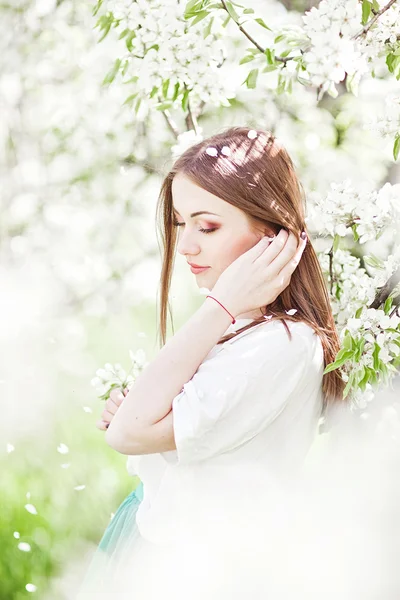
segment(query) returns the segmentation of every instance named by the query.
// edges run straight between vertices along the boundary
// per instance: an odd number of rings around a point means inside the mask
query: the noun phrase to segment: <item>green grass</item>
[[[2,457],[0,461],[2,487],[0,519],[0,598],[6,600],[21,600],[27,598],[42,598],[53,577],[60,576],[71,556],[82,548],[82,542],[98,543],[114,512],[120,503],[139,483],[139,479],[128,475],[125,468],[126,458],[112,451],[104,442],[102,433],[87,423],[87,419],[80,419],[55,427],[51,437],[39,443],[36,439],[26,439],[15,447],[15,451]],[[69,453],[64,455],[57,452],[57,446],[62,441],[70,447]],[[17,548],[20,542],[27,542],[31,547],[31,552],[24,552]],[[30,593],[24,588],[28,582],[38,586],[35,594]],[[35,506],[38,514],[30,514],[24,506],[29,503]],[[85,485],[85,489],[78,491],[73,488],[79,485]],[[64,469],[60,464],[70,462],[70,468]],[[14,538],[14,532],[19,532],[20,538]]]

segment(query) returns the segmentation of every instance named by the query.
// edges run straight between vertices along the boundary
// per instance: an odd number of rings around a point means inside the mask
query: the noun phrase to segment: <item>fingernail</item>
[[[304,240],[308,239],[307,238],[307,235],[304,231],[302,232],[300,237]]]
[[[108,422],[105,426],[107,430],[109,426],[109,423]]]

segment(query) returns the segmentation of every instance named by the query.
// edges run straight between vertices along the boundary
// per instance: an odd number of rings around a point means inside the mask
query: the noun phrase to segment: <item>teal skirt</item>
[[[143,499],[143,485],[141,481],[136,489],[126,497],[117,510],[105,531],[93,556],[78,593],[76,600],[114,599],[126,596],[118,596],[118,575],[124,560],[141,536],[136,523],[136,513]]]

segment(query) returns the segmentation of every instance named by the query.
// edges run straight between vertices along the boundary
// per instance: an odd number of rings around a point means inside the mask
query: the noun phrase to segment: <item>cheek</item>
[[[222,247],[220,247],[219,258],[219,265],[221,269],[221,273],[226,268],[240,256],[254,246],[258,240],[256,236],[251,234],[239,236],[229,236]]]

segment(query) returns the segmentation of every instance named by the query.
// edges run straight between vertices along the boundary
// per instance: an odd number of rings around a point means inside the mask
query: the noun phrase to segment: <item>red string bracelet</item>
[[[223,305],[215,298],[213,296],[207,295],[206,298],[210,297],[220,304],[221,307],[224,308],[232,318],[232,323],[233,325],[236,321],[235,319]]]

